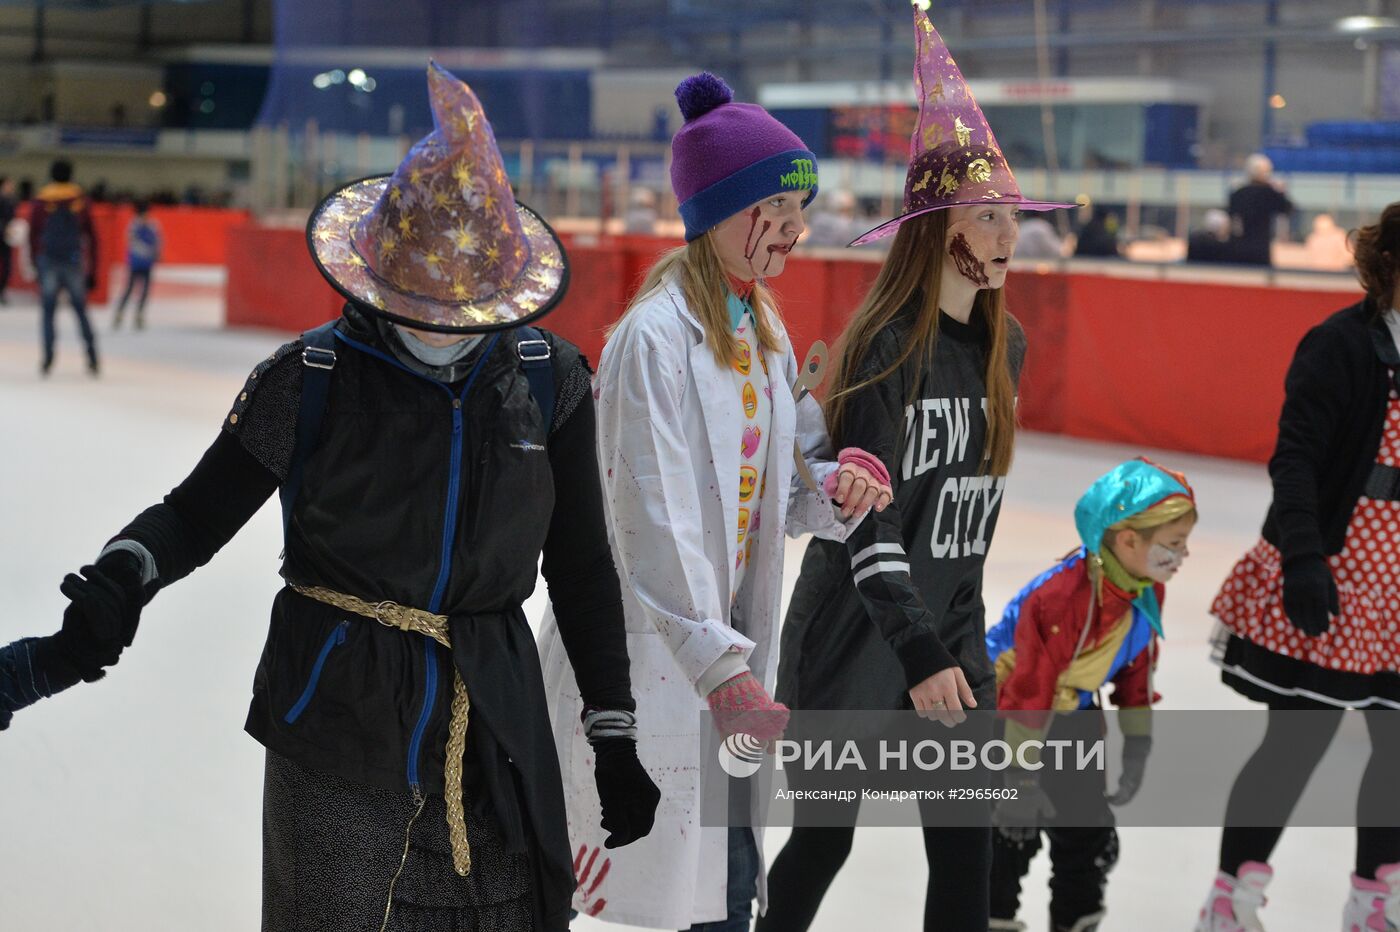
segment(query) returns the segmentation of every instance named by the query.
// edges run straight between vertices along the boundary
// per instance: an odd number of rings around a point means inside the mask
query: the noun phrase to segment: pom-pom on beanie
[[[808,190],[804,208],[817,192],[817,165],[815,156],[798,136],[758,105],[733,102],[733,92],[724,81],[707,71],[682,80],[675,93],[685,123],[672,140],[671,179],[688,241],[694,240],[722,221],[764,198],[787,191]]]

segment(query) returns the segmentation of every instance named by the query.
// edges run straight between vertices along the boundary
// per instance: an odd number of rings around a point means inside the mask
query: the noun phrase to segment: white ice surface
[[[158,597],[144,613],[139,640],[107,678],[26,709],[0,738],[0,930],[248,930],[258,928],[262,752],[241,729],[272,597],[278,587],[279,521],[272,502],[206,568]],[[64,574],[91,560],[108,537],[185,476],[211,441],[250,368],[287,337],[273,332],[222,330],[218,288],[168,274],[157,282],[146,332],[110,332],[110,311],[93,313],[104,357],[101,379],[86,376],[71,314],[61,313],[58,365],[48,381],[37,377],[37,309],[22,295],[0,314],[0,643],[57,628],[65,601],[57,587]],[[1158,682],[1167,708],[1240,708],[1248,705],[1223,685],[1207,659],[1208,603],[1232,562],[1255,538],[1269,496],[1262,466],[1161,453],[1161,460],[1188,473],[1198,492],[1203,518],[1191,541],[1192,557],[1171,589],[1165,621],[1169,633]],[[1029,434],[1022,439],[987,570],[986,601],[991,613],[1075,540],[1070,516],[1074,498],[1095,475],[1136,450]],[[1107,930],[1186,932],[1214,875],[1218,831],[1213,829],[1122,829],[1122,858],[1109,886]],[[926,868],[917,830],[863,828],[816,921],[819,930],[920,928]],[[1272,861],[1277,871],[1265,916],[1271,932],[1337,930],[1352,861],[1353,832],[1342,829],[1291,829]],[[1029,879],[1022,916],[1035,931],[1045,928],[1047,863],[1042,855]],[[770,859],[788,834],[777,828],[770,833]],[[802,549],[789,544],[789,587]],[[544,603],[538,594],[526,608],[536,621]],[[602,930],[602,922],[579,920],[576,930]],[[1338,741],[1364,754],[1354,736]]]

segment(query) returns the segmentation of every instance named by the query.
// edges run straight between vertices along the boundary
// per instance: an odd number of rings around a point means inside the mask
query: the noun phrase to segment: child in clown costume
[[[1052,867],[1051,932],[1090,932],[1101,927],[1106,878],[1117,858],[1117,837],[1108,803],[1127,804],[1140,788],[1150,747],[1150,707],[1158,698],[1151,687],[1165,586],[1187,555],[1187,539],[1197,519],[1193,492],[1182,477],[1141,459],[1125,462],[1098,479],[1077,503],[1074,519],[1083,545],[1030,583],[1009,604],[1000,623],[987,633],[987,647],[997,673],[997,710],[1006,717],[1006,741],[1016,748],[1031,738],[1097,738],[1102,728],[1099,700],[1099,690],[1111,683],[1125,739],[1122,772],[1116,794],[1104,796],[1101,775],[1088,775],[1100,785],[1085,791],[1085,774],[1011,768],[1006,782],[1017,790],[1017,799],[997,805],[991,886],[991,930],[1026,930],[1016,919],[1021,881],[1041,845],[1041,831],[1049,838]],[[1065,826],[1041,825],[1041,817],[1058,814]],[[1073,710],[1082,714],[1056,719],[1053,713]]]

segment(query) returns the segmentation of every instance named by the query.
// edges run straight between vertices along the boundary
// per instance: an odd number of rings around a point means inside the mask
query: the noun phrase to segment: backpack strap
[[[552,348],[541,332],[531,327],[520,327],[515,330],[517,351],[522,369],[528,381],[531,393],[541,413],[547,439],[552,424],[555,407],[555,378],[552,360]]]
[[[305,463],[316,445],[327,402],[332,372],[336,363],[334,332],[337,322],[333,320],[304,333],[302,337],[304,348],[302,353],[303,373],[295,441],[286,479],[279,490],[283,517],[284,543],[290,522],[293,507],[302,483]]]

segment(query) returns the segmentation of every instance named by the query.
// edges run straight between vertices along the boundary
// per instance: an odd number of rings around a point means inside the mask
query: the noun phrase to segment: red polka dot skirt
[[[1262,539],[1238,561],[1213,602],[1211,612],[1221,622],[1216,660],[1227,670],[1227,681],[1248,694],[1264,692],[1296,694],[1347,705],[1375,702],[1388,705],[1400,698],[1400,570],[1400,502],[1375,500],[1362,496],[1356,504],[1341,552],[1328,559],[1338,590],[1341,613],[1327,633],[1315,638],[1305,636],[1287,620],[1282,606],[1282,556],[1273,545]],[[1400,400],[1393,388],[1377,462],[1400,467]]]

